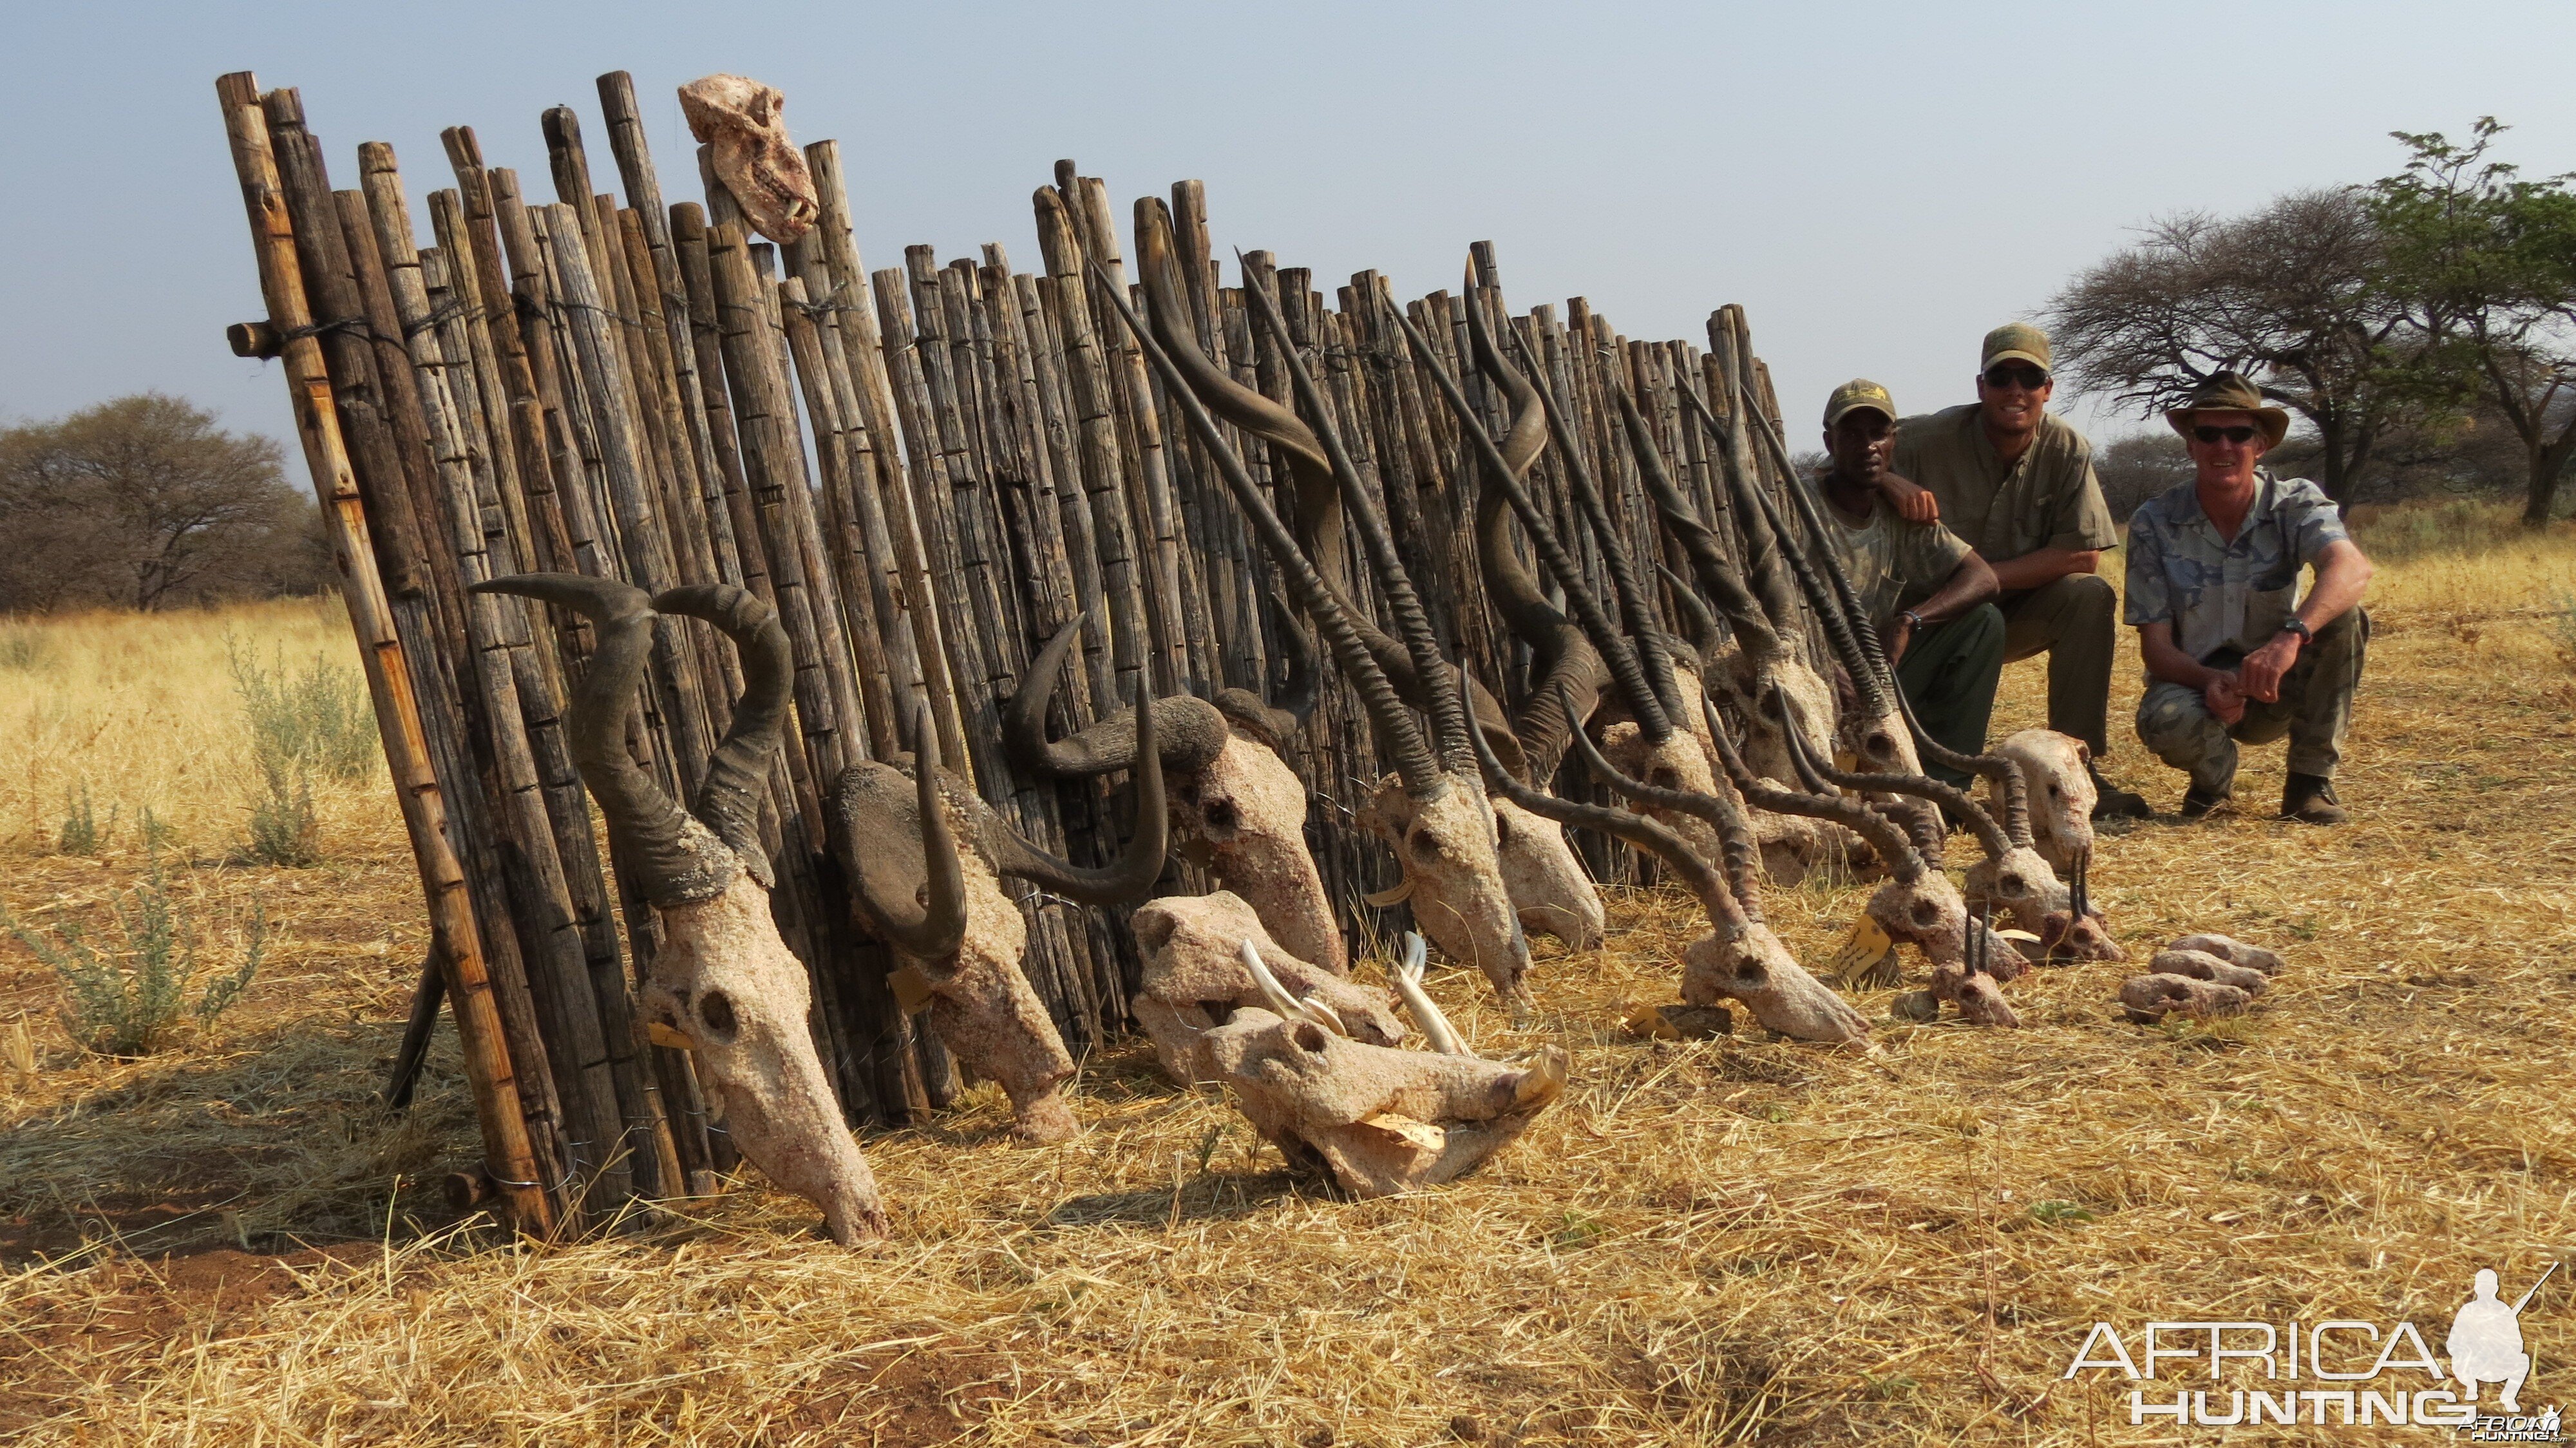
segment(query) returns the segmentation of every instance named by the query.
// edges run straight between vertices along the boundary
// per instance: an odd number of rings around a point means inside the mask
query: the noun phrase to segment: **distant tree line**
[[[2521,493],[2526,523],[2546,522],[2576,449],[2576,193],[2567,174],[2532,181],[2488,155],[2505,126],[2482,117],[2465,145],[2437,133],[2393,133],[2410,157],[2402,171],[2365,186],[2288,193],[2246,216],[2181,215],[2152,222],[2140,240],[2077,276],[2045,311],[2068,381],[2152,418],[2217,370],[2239,370],[2307,425],[2271,464],[2306,473],[2342,504],[2420,492],[2510,490]],[[2182,466],[2173,440],[2150,433],[2104,449],[2105,487],[2143,488],[2155,472]]]
[[[315,500],[287,481],[275,441],[222,431],[211,414],[175,397],[145,393],[110,400],[56,419],[0,429],[0,613],[30,613],[100,605],[155,610],[241,598],[316,591],[331,583],[331,559]]]

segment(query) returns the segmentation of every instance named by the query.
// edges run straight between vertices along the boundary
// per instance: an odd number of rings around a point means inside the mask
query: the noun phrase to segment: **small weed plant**
[[[50,662],[52,655],[51,640],[47,635],[26,624],[9,620],[0,620],[0,672],[26,673],[41,670]]]
[[[105,837],[112,832],[119,806],[112,806],[104,825],[97,817],[85,780],[66,800],[65,816],[57,834],[57,853],[64,855],[97,856]]]
[[[93,1053],[122,1057],[145,1056],[167,1044],[184,1020],[206,1029],[247,990],[260,965],[266,934],[264,909],[257,909],[235,929],[228,968],[200,920],[174,894],[160,858],[154,857],[147,877],[108,902],[117,939],[93,939],[77,921],[65,921],[53,935],[25,925],[0,908],[0,925],[58,976],[65,990],[61,1021],[74,1040]]]
[[[290,669],[281,649],[265,664],[228,637],[227,651],[232,679],[244,705],[251,738],[253,797],[247,854],[264,863],[301,868],[317,863],[320,857],[313,783],[316,777],[347,781],[365,778],[380,755],[373,714],[364,687],[353,672],[318,655],[301,671]]]

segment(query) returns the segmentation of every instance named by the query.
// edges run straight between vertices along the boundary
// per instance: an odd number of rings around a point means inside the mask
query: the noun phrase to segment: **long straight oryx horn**
[[[1089,271],[1100,297],[1108,301],[1164,381],[1167,390],[1223,476],[1244,515],[1272,557],[1298,605],[1315,620],[1337,662],[1360,695],[1377,736],[1390,748],[1408,795],[1420,801],[1439,797],[1449,787],[1430,746],[1323,580],[1259,488],[1178,365],[1159,343],[1106,271],[1095,261]]]
[[[1424,984],[1427,945],[1420,934],[1408,931],[1405,936],[1403,957],[1389,972],[1395,989],[1433,1050],[1441,1054],[1474,1058],[1475,1053],[1466,1046],[1449,1020],[1427,993]]]
[[[650,657],[655,618],[650,599],[641,589],[617,580],[565,573],[539,573],[503,577],[469,585],[469,591],[534,597],[577,612],[594,622],[597,644],[569,706],[566,733],[576,769],[602,811],[616,858],[633,872],[649,903],[659,906],[712,899],[724,893],[744,866],[722,838],[680,808],[636,762],[626,748],[626,724]]]

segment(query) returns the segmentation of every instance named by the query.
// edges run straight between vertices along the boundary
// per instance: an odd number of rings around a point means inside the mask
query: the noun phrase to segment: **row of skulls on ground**
[[[1823,866],[1881,875],[1866,913],[1930,964],[1929,988],[1899,1000],[1899,1014],[2015,1025],[2001,990],[2033,960],[2122,958],[2085,895],[2093,788],[2075,741],[2032,730],[1979,757],[1945,752],[1917,727],[1803,488],[1776,497],[1733,467],[1722,535],[1676,489],[1631,398],[1613,388],[1649,499],[1691,572],[1660,571],[1687,638],[1671,636],[1568,436],[1560,399],[1502,352],[1480,304],[1467,308],[1475,365],[1512,413],[1498,441],[1409,317],[1391,316],[1440,390],[1480,468],[1474,540],[1487,597],[1533,658],[1534,688],[1514,713],[1447,659],[1385,523],[1265,287],[1244,287],[1258,322],[1280,341],[1295,409],[1241,386],[1199,352],[1174,276],[1169,216],[1140,203],[1137,247],[1147,316],[1093,274],[1228,485],[1296,612],[1310,619],[1394,764],[1362,814],[1404,872],[1395,892],[1448,958],[1481,971],[1517,1023],[1533,1009],[1528,934],[1550,933],[1578,950],[1600,944],[1606,913],[1563,828],[1598,829],[1656,857],[1705,907],[1711,930],[1685,951],[1681,1000],[1704,1010],[1731,999],[1780,1036],[1870,1051],[1868,1021],[1796,961],[1764,921],[1761,885]],[[1172,847],[1208,868],[1219,891],[1146,903],[1132,922],[1146,962],[1133,1012],[1176,1079],[1220,1083],[1267,1141],[1361,1195],[1444,1182],[1491,1157],[1564,1089],[1567,1058],[1553,1046],[1511,1063],[1474,1056],[1422,989],[1419,939],[1390,977],[1430,1050],[1410,1050],[1389,993],[1351,981],[1338,923],[1305,842],[1306,794],[1282,755],[1313,697],[1314,658],[1277,706],[1243,691],[1155,700],[1056,741],[1045,720],[1075,627],[1041,651],[1005,712],[1006,754],[1039,778],[1132,771],[1138,831],[1114,864],[1080,868],[1022,838],[938,759],[935,731],[916,723],[917,756],[854,766],[832,785],[832,838],[862,922],[928,984],[927,1023],[962,1066],[1006,1090],[1023,1137],[1061,1141],[1077,1128],[1060,1092],[1074,1065],[1021,967],[1027,929],[999,878],[1013,875],[1078,904],[1120,904],[1149,894]],[[570,712],[574,760],[664,931],[640,1006],[693,1043],[699,1071],[743,1154],[782,1187],[818,1204],[838,1241],[883,1233],[885,1208],[812,1046],[807,975],[775,929],[755,820],[790,705],[791,647],[769,606],[740,589],[698,585],[653,596],[611,579],[526,574],[477,586],[544,599],[590,617],[600,639]],[[727,633],[742,656],[744,695],[688,809],[669,798],[626,751],[626,728],[658,612],[698,616]],[[772,237],[798,230],[801,160],[778,126],[776,92],[732,94],[710,76],[689,115],[746,212]],[[2207,935],[2178,942],[2121,993],[2133,1015],[2239,1007],[2279,963],[2265,952]],[[1596,594],[1525,482],[1551,437],[1613,595]],[[1294,524],[1281,520],[1218,420],[1270,446],[1294,482]],[[1570,748],[1626,808],[1567,801],[1544,791]],[[1371,624],[1343,561],[1343,530],[1354,532],[1395,633]],[[1968,826],[1983,855],[1957,886],[1943,870],[1944,812]],[[1985,801],[1925,775],[1924,757],[1985,781]],[[1704,426],[1719,420],[1684,386]]]

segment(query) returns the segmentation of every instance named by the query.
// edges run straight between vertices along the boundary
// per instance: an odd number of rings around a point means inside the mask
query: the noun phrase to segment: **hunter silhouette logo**
[[[2516,1300],[2501,1300],[2496,1270],[2478,1270],[2469,1297],[2456,1308],[2444,1346],[2448,1361],[2437,1358],[2414,1323],[2335,1318],[2312,1323],[2196,1320],[2148,1323],[2134,1355],[2114,1324],[2095,1322],[2062,1377],[2071,1379],[2088,1370],[2113,1370],[2134,1381],[2199,1377],[2208,1386],[2161,1396],[2136,1387],[2128,1393],[2132,1426],[2160,1417],[2197,1427],[2302,1423],[2322,1427],[2424,1426],[2463,1429],[2470,1442],[2563,1442],[2560,1410],[2554,1405],[2526,1416],[2519,1395],[2534,1367],[2523,1333],[2522,1316],[2558,1269],[2554,1262]],[[2492,1387],[2495,1411],[2481,1412],[2481,1390]],[[2197,1372],[2176,1362],[2206,1362]]]

